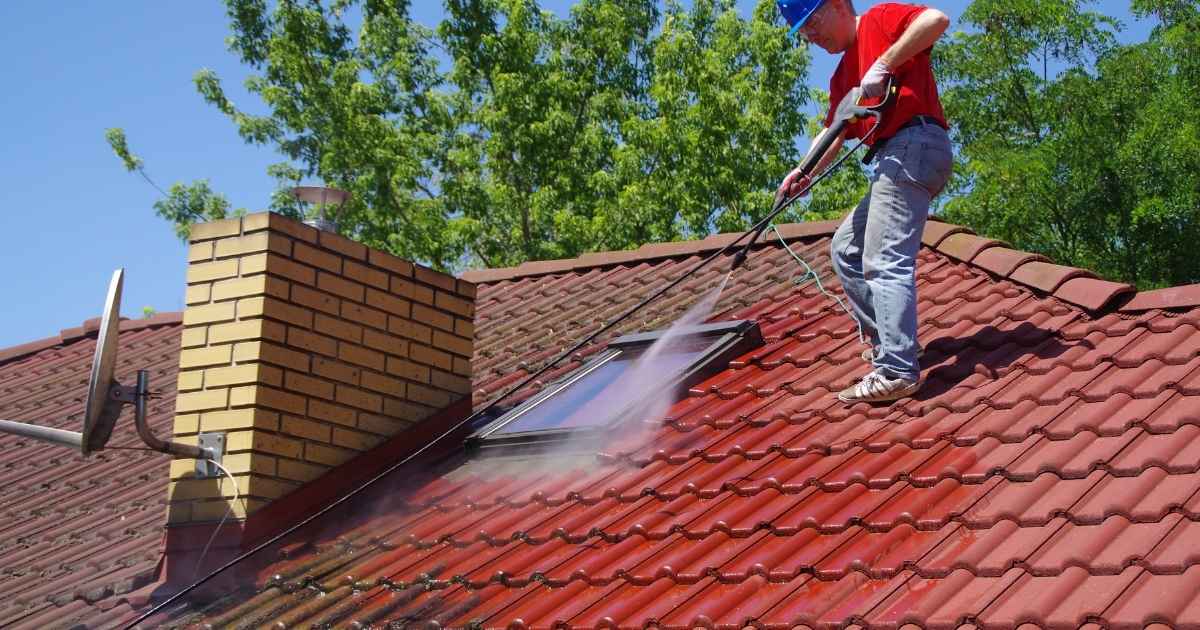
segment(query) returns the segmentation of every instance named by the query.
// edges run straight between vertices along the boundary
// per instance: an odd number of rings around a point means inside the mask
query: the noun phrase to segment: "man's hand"
[[[807,175],[802,175],[798,167],[790,172],[778,188],[775,200],[777,204],[798,194],[802,191],[807,193],[807,189],[811,182],[811,177]]]
[[[869,98],[875,98],[883,95],[885,91],[889,76],[891,71],[886,61],[882,59],[878,59],[868,70],[861,80],[860,85],[863,95]]]

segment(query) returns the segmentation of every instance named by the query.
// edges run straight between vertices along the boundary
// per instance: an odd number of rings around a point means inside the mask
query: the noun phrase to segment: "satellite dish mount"
[[[149,389],[149,374],[147,370],[138,370],[135,385],[127,386],[115,381],[114,374],[118,350],[119,308],[123,283],[123,268],[113,272],[100,325],[88,386],[82,431],[78,432],[0,419],[0,431],[78,449],[85,456],[104,449],[124,406],[134,405],[135,425],[138,434],[149,448],[164,453],[201,460],[197,465],[197,475],[210,476],[218,473],[206,460],[219,461],[223,446],[223,434],[202,434],[199,446],[161,439],[154,435],[146,423],[146,401],[153,395]]]

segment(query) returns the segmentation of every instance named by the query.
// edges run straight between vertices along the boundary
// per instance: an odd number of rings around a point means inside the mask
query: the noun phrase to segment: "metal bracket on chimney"
[[[210,459],[219,463],[221,462],[225,446],[225,433],[200,433],[198,437],[198,446],[208,452]],[[209,478],[221,475],[220,469],[207,459],[196,459],[195,474],[197,478]]]

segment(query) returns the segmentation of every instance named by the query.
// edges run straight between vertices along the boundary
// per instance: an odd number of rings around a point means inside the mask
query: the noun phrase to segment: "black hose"
[[[422,454],[440,441],[475,421],[514,393],[522,389],[567,357],[578,351],[601,335],[739,244],[744,239],[753,233],[753,238],[738,254],[731,272],[745,259],[749,248],[765,230],[776,216],[805,194],[817,183],[829,175],[866,142],[879,126],[879,118],[858,144],[825,170],[798,194],[775,206],[769,214],[736,239],[712,254],[674,280],[626,311],[561,354],[481,409],[455,425],[414,452],[305,519],[227,562],[199,580],[184,588],[144,613],[123,628],[129,630],[213,578],[272,545],[338,507]]]

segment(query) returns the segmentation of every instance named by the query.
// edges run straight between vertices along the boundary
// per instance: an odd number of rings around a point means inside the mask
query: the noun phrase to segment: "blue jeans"
[[[937,124],[920,124],[900,130],[877,152],[874,171],[867,194],[836,231],[832,239],[831,260],[856,317],[876,349],[874,367],[889,378],[918,379],[920,374],[918,359],[915,264],[931,200],[943,189],[950,175],[952,158],[948,133]]]

